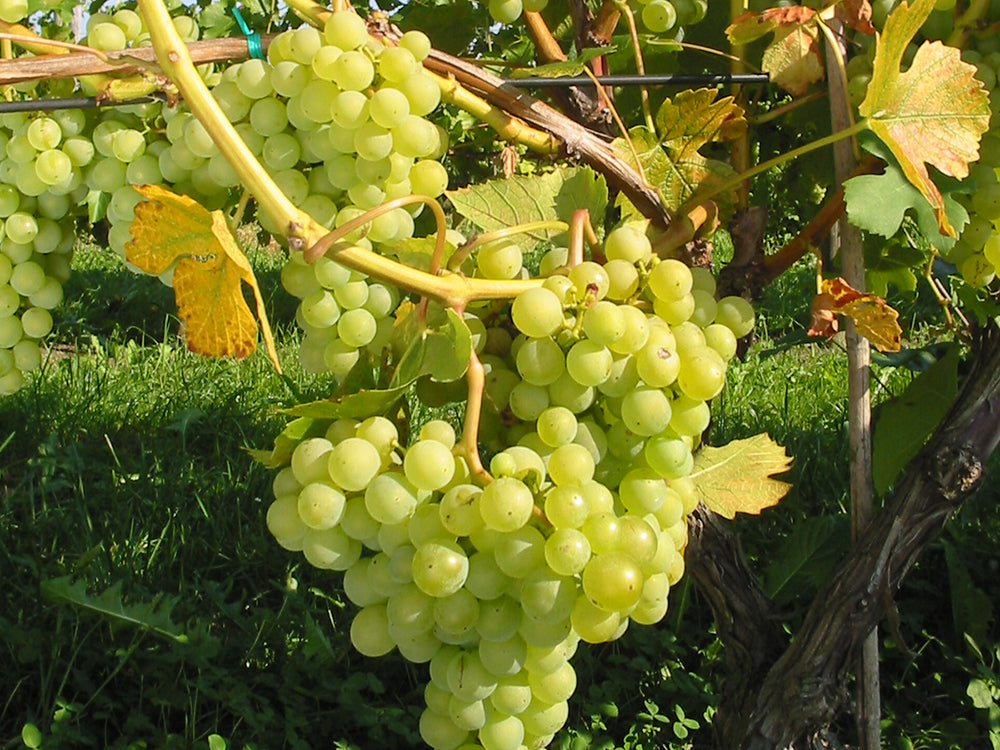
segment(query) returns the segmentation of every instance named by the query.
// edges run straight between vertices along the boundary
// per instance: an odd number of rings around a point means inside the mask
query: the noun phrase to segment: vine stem
[[[645,68],[634,17],[631,9],[624,0],[619,0],[615,5],[625,20],[628,27],[637,72],[640,76],[645,75]],[[645,121],[650,133],[656,134],[655,125],[652,114],[649,96],[648,88],[640,85],[640,97]]]
[[[760,163],[705,191],[698,192],[683,205],[677,213],[686,213],[694,207],[720,194],[736,188],[745,181],[784,163],[862,132],[869,129],[869,121],[864,119],[845,129],[819,139]]]
[[[139,0],[138,5],[145,21],[160,65],[177,87],[192,112],[205,127],[220,151],[275,226],[284,227],[290,249],[301,250],[317,244],[328,234],[328,230],[290,202],[270,177],[230,123],[200,77],[161,0]],[[542,284],[540,280],[501,281],[465,278],[454,274],[438,276],[416,269],[356,246],[340,243],[333,248],[338,262],[381,281],[435,300],[448,307],[463,306],[473,300],[512,298],[525,289]]]
[[[492,477],[483,465],[478,449],[478,434],[485,383],[485,370],[474,349],[470,356],[470,360],[466,376],[468,391],[462,434],[457,447],[461,455],[465,458],[472,476],[483,486],[493,481]]]

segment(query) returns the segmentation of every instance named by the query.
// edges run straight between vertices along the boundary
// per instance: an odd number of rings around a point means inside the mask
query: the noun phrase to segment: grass
[[[277,329],[285,376],[277,376],[260,352],[241,363],[205,360],[187,352],[179,340],[169,291],[155,280],[129,274],[109,255],[91,246],[81,251],[57,330],[59,343],[44,368],[20,393],[0,401],[0,568],[7,573],[0,595],[0,748],[22,747],[21,730],[29,722],[40,730],[45,748],[208,748],[370,748],[419,746],[415,731],[426,670],[393,658],[368,660],[351,651],[346,634],[353,614],[335,579],[275,545],[263,526],[272,475],[249,458],[245,448],[267,448],[284,423],[280,407],[328,393],[331,384],[307,376],[296,367],[290,302],[276,289],[280,259],[263,252],[254,257]],[[769,334],[733,372],[716,409],[711,438],[714,443],[767,431],[794,455],[793,492],[778,508],[738,522],[748,553],[763,569],[781,539],[810,517],[843,515],[847,487],[844,353],[835,345],[776,346],[804,320],[785,296],[781,305],[764,308]],[[724,660],[706,606],[690,587],[678,586],[664,625],[632,629],[619,641],[577,654],[579,685],[568,728],[555,740],[555,748],[683,748],[706,746]],[[896,746],[949,747],[940,737],[951,728],[985,730],[985,714],[972,708],[964,690],[998,640],[994,621],[986,623],[984,658],[975,660],[953,630],[949,593],[940,585],[945,553],[937,546],[917,570],[900,597],[904,633],[921,652],[913,660],[890,647],[884,657],[893,693],[887,698],[887,735]],[[951,528],[971,585],[997,600],[989,565],[1000,530],[987,492],[964,509]],[[898,392],[912,376],[903,370],[884,370],[879,397]],[[792,609],[807,601],[816,585],[804,580],[791,595]],[[128,624],[127,617],[157,624],[180,639]],[[86,582],[86,593],[65,591],[68,575]],[[807,287],[810,271],[785,283]]]

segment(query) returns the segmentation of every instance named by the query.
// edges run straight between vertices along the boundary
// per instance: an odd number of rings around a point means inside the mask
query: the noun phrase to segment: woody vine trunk
[[[791,645],[787,645],[778,625],[780,613],[764,595],[739,548],[738,539],[703,507],[693,516],[687,567],[712,607],[720,637],[726,646],[728,675],[713,726],[715,748],[753,750],[842,747],[827,729],[848,701],[848,677],[866,637],[886,614],[890,599],[927,545],[939,535],[950,516],[972,493],[982,480],[984,464],[1000,442],[1000,329],[992,325],[977,331],[968,361],[969,373],[949,412],[919,454],[909,463],[883,507],[814,599]]]

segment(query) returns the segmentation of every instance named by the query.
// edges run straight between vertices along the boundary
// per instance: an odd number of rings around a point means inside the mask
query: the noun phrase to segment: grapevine
[[[872,42],[844,67],[859,124],[739,172],[698,152],[702,146],[745,138],[746,119],[738,102],[707,88],[665,99],[655,114],[648,91],[640,95],[644,125],[628,130],[604,89],[594,99],[621,131],[606,140],[509,87],[479,66],[438,53],[422,31],[399,32],[383,17],[296,0],[289,5],[307,22],[268,37],[258,51],[226,66],[207,51],[197,66],[190,50],[201,34],[195,18],[170,14],[159,0],[139,0],[137,9],[91,14],[80,45],[55,45],[24,25],[27,5],[0,0],[4,32],[25,49],[67,59],[84,53],[106,66],[49,83],[25,71],[16,85],[23,94],[82,94],[103,102],[137,94],[157,96],[123,106],[0,114],[0,394],[14,393],[38,367],[70,267],[75,217],[106,224],[108,246],[139,271],[146,225],[159,209],[149,187],[158,186],[222,213],[230,230],[249,220],[290,251],[280,283],[296,299],[300,365],[310,373],[331,375],[339,385],[330,400],[297,406],[274,448],[256,456],[275,471],[265,522],[277,545],[336,575],[354,608],[349,640],[360,654],[374,658],[394,652],[428,669],[419,734],[434,749],[547,747],[566,721],[577,678],[571,660],[579,645],[613,642],[631,626],[659,624],[684,570],[690,520],[703,498],[694,465],[730,364],[756,322],[751,303],[720,285],[704,261],[721,218],[732,217],[747,179],[818,147],[871,130],[884,113],[866,110],[872,77],[884,75]],[[536,155],[578,157],[586,166],[551,168],[553,180],[599,186],[571,207],[555,199],[522,221],[478,216],[448,184],[449,134],[441,124],[443,105],[455,106]],[[976,190],[954,190],[967,222],[932,205],[939,232],[926,267],[940,256],[972,287],[989,287],[1000,265],[1000,136],[990,130],[969,179]],[[594,23],[595,36],[624,25],[641,75],[640,32],[677,47],[710,10],[704,0],[607,3]],[[491,0],[488,13],[500,25],[523,21],[548,63],[569,64],[542,17],[545,1]],[[982,49],[963,53],[980,83],[967,86],[976,149],[1000,65],[994,37],[984,36]],[[922,28],[927,39],[969,33],[977,19],[953,14],[953,30],[936,9]],[[797,238],[762,264],[788,264],[805,254],[810,238]],[[522,184],[512,178],[472,197],[500,203]],[[413,414],[445,406],[460,416],[415,423]],[[606,216],[608,184],[621,193],[611,219]],[[607,72],[600,56],[579,67],[589,75]],[[156,275],[174,285],[179,261]],[[875,154],[894,167],[891,142]],[[822,212],[824,229],[845,209]]]

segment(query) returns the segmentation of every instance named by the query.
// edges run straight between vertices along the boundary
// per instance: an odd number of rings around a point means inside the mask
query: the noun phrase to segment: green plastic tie
[[[245,36],[247,41],[248,53],[251,58],[266,59],[266,56],[263,51],[260,34],[256,32],[251,32],[245,21],[240,13],[238,8],[234,7],[232,11],[234,17],[240,29]]]

